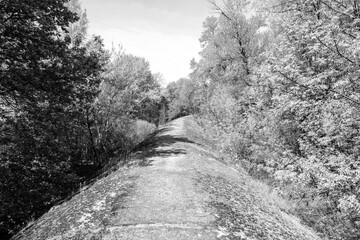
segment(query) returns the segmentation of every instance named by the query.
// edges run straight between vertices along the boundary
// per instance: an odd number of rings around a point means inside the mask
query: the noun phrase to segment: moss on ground
[[[197,180],[202,189],[210,194],[211,200],[207,203],[215,212],[215,220],[214,225],[218,228],[221,233],[220,239],[233,240],[237,240],[241,239],[246,240],[293,240],[320,239],[308,229],[302,226],[296,218],[281,211],[278,207],[267,200],[267,196],[260,196],[256,190],[252,190],[245,186],[231,182],[221,177],[216,177],[209,174],[205,174],[199,173],[199,177]]]
[[[132,190],[134,186],[136,176],[129,174],[129,169],[124,168],[114,172],[108,176],[98,180],[92,185],[83,190],[68,201],[52,208],[49,212],[45,214],[30,226],[15,236],[14,239],[25,239],[38,240],[42,239],[57,240],[91,240],[102,239],[102,236],[106,234],[108,225],[109,225],[113,216],[117,214],[117,210],[121,208],[128,195]]]

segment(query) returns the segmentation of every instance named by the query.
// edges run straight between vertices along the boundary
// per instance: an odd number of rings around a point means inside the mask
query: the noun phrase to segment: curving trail
[[[311,231],[300,224],[298,219],[281,211],[277,205],[267,199],[263,190],[258,189],[260,185],[254,181],[245,173],[229,167],[217,160],[217,153],[204,143],[207,139],[199,129],[192,117],[185,117],[176,120],[159,129],[156,134],[139,146],[130,168],[119,170],[100,180],[67,202],[51,210],[41,218],[31,227],[15,238],[18,239],[49,239],[53,240],[68,239],[97,239],[116,240],[120,239],[151,240],[232,239],[264,240],[277,239],[291,240],[320,239]]]

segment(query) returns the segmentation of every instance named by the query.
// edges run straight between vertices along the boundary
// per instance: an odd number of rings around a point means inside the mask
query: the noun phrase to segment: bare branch
[[[215,10],[220,12],[221,14],[222,15],[230,21],[233,21],[232,18],[229,17],[222,8],[218,6],[214,0],[210,0],[208,1],[212,6],[213,4],[214,10]]]
[[[350,33],[349,33],[344,30],[342,30],[342,33],[346,35],[347,35],[353,39],[356,39],[357,37]]]

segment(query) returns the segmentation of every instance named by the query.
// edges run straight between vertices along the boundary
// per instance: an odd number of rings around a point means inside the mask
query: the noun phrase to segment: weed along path
[[[311,231],[300,223],[298,219],[282,211],[280,207],[266,196],[267,192],[262,189],[261,185],[253,180],[243,171],[236,170],[227,166],[218,160],[218,156],[192,117],[184,117],[171,122],[160,129],[136,149],[133,160],[128,167],[120,169],[99,180],[85,189],[68,201],[54,208],[13,239],[45,239],[58,240],[63,239],[116,240],[120,239],[153,240],[230,239],[266,240],[277,239],[289,240],[320,239]]]

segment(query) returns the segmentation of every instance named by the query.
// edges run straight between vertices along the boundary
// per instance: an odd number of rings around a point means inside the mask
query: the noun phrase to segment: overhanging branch
[[[275,72],[280,74],[283,77],[289,81],[301,87],[307,89],[312,90],[314,89],[310,87],[305,85],[298,82],[294,79],[285,74],[278,70],[275,70]],[[339,92],[335,90],[329,88],[328,91],[329,91],[338,95],[347,100],[360,106],[360,102]],[[316,89],[319,90],[321,89]]]

